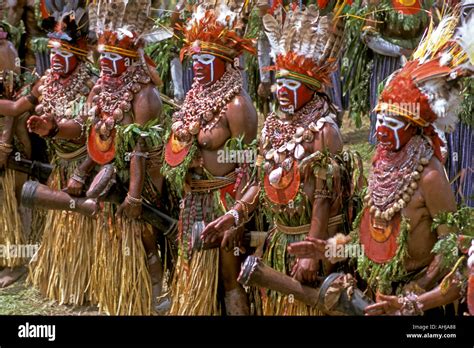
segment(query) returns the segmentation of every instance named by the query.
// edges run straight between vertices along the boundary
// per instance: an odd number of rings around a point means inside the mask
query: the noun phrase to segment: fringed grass
[[[31,263],[30,281],[45,297],[61,304],[82,305],[90,300],[90,294],[89,285],[93,261],[94,238],[95,220],[79,214],[60,211],[48,211],[45,224],[45,233],[36,260]]]
[[[219,248],[207,250],[193,253],[190,263],[186,264],[185,258],[181,255],[179,256],[172,287],[173,303],[170,311],[170,315],[220,315],[220,310],[217,298],[219,267]]]
[[[96,240],[95,263],[93,267],[91,280],[92,302],[98,305],[99,311],[111,315],[152,315],[152,294],[151,281],[149,273],[146,254],[141,237],[142,231],[145,227],[142,222],[134,221],[127,219],[117,219],[113,216],[113,212],[109,205],[96,227]]]
[[[0,245],[4,246],[5,250],[9,251],[11,246],[16,246],[24,244],[25,240],[23,233],[23,229],[18,207],[18,203],[15,194],[15,172],[7,169],[2,177],[0,177],[0,194],[4,197],[0,197]],[[0,257],[0,267],[17,267],[25,264],[26,259],[9,254]]]

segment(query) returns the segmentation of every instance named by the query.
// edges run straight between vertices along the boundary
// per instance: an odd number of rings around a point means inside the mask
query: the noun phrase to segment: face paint
[[[311,100],[313,98],[314,92],[301,82],[291,79],[281,78],[277,80],[277,99],[278,99],[281,111],[288,113],[292,113],[298,110]]]
[[[213,55],[209,54],[195,54],[192,56],[193,62],[193,69],[194,75],[196,79],[199,83],[203,85],[207,85],[212,83],[220,79],[225,72],[225,62],[221,59]]]
[[[129,66],[130,66],[131,62],[129,57],[125,57],[121,55],[115,53],[107,52],[102,52],[100,59],[101,73],[104,75],[112,76],[114,77],[122,75]]]
[[[50,57],[51,67],[52,71],[59,74],[63,76],[69,75],[76,67],[78,63],[77,57],[72,53],[56,48],[52,48]]]
[[[393,117],[382,114],[378,114],[377,117],[376,132],[376,136],[379,143],[383,146],[389,150],[396,151],[402,148],[409,140],[412,137],[413,133],[408,123],[398,118]]]

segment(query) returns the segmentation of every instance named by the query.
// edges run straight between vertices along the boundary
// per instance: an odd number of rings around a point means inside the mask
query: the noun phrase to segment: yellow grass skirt
[[[95,262],[93,266],[91,282],[92,302],[98,305],[99,311],[111,315],[152,315],[152,288],[145,249],[141,237],[142,232],[146,225],[142,222],[126,219],[116,219],[110,204],[106,204],[105,210],[98,219],[96,227],[95,240]]]
[[[61,304],[83,305],[90,300],[89,285],[93,261],[94,219],[75,213],[54,210],[47,213],[43,238],[37,257],[31,264],[30,281],[40,291],[42,295]]]
[[[82,305],[90,301],[90,282],[94,253],[94,242],[95,220],[77,213],[55,210],[48,210],[45,217],[43,238],[36,259],[31,261],[29,281],[40,291],[42,295],[61,304]],[[50,178],[50,186],[54,189],[61,189],[61,169],[56,166]]]
[[[172,293],[173,303],[170,311],[170,315],[220,315],[221,312],[217,297],[219,270],[219,248],[201,251],[195,251],[188,262],[180,251],[172,285]]]
[[[22,224],[17,201],[15,194],[15,171],[6,168],[4,175],[0,177],[0,245],[2,248],[2,252],[0,256],[0,267],[15,267],[23,265],[27,262],[27,259],[19,257],[16,253],[10,253],[11,247],[18,250],[18,246],[23,245],[25,241]]]

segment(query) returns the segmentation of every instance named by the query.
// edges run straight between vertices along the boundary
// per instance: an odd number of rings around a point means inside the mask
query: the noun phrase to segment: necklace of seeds
[[[116,124],[122,121],[125,113],[129,112],[132,108],[132,102],[135,95],[142,89],[144,85],[148,84],[151,80],[142,63],[138,62],[129,67],[123,74],[118,77],[114,77],[104,76],[99,79],[93,89],[95,94],[92,100],[94,107],[89,111],[89,116],[94,117],[95,127],[100,134],[105,137],[109,137]]]
[[[237,95],[242,91],[242,78],[240,72],[235,69],[228,69],[221,78],[210,86],[202,86],[198,81],[194,82],[191,89],[187,94],[184,102],[180,110],[173,115],[172,131],[180,141],[189,142],[193,136],[198,134],[200,130],[208,131],[212,129],[226,113],[228,103]]]
[[[62,118],[70,116],[67,110],[71,111],[69,105],[79,97],[88,95],[90,90],[86,83],[91,77],[91,72],[82,61],[72,74],[61,82],[56,74],[52,73],[50,69],[41,80],[43,83],[39,88],[39,92],[42,96],[41,103],[36,106],[35,111],[37,115],[41,115],[45,114],[54,115],[55,118]]]
[[[317,96],[301,109],[296,112],[289,120],[281,120],[274,112],[266,119],[262,135],[265,162],[263,166],[266,173],[270,174],[270,182],[278,182],[283,173],[282,169],[288,171],[291,169],[295,159],[300,160],[304,158],[305,154],[305,150],[303,146],[303,142],[312,142],[314,139],[314,133],[318,132],[319,130],[316,124],[317,120],[327,113],[327,103],[318,96]]]
[[[431,158],[433,154],[433,149],[427,140],[421,136],[415,136],[399,151],[385,151],[374,164],[369,178],[368,193],[364,199],[366,205],[375,218],[381,218],[389,222],[397,212],[407,206],[418,187],[417,181],[421,178],[421,174]]]

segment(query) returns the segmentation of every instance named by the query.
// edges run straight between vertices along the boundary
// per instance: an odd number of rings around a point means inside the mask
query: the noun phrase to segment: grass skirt
[[[219,212],[219,190],[203,193],[189,193],[184,200],[179,219],[178,229],[179,254],[172,285],[172,296],[173,302],[169,315],[221,315],[218,297],[219,261],[219,248],[199,251],[192,248],[193,235],[200,234],[203,223],[213,221]]]
[[[146,227],[143,222],[126,219],[116,219],[112,207],[107,203],[103,212],[97,221],[95,237],[95,262],[93,266],[91,282],[92,302],[98,305],[99,311],[111,315],[152,315],[152,288],[145,249],[141,237],[142,231]]]
[[[31,262],[30,281],[44,296],[61,304],[82,305],[91,300],[90,289],[90,280],[94,254],[94,242],[95,220],[77,213],[54,210],[48,210],[46,215],[43,238],[36,260]],[[52,174],[50,181],[50,188],[57,189],[61,188],[60,170],[57,166]]]
[[[299,301],[288,295],[284,295],[276,291],[264,289],[257,289],[261,304],[261,314],[271,316],[305,316],[309,315],[314,316],[319,316],[323,314],[320,311]],[[297,259],[287,252],[288,245],[292,243],[304,240],[307,234],[301,234],[293,235],[285,234],[275,229],[271,233],[270,239],[263,256],[263,261],[268,265],[274,269],[285,274],[290,275],[292,269]]]
[[[15,193],[15,172],[7,168],[4,175],[0,177],[0,245],[3,249],[0,258],[0,267],[17,267],[23,265],[27,262],[27,259],[20,257],[15,252],[10,253],[10,248],[17,248],[25,243],[21,218]]]

